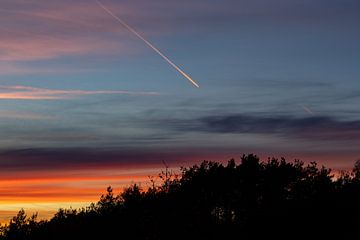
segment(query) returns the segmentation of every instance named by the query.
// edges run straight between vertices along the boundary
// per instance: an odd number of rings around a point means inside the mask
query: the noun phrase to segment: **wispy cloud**
[[[317,116],[302,118],[298,118],[287,116],[270,117],[268,116],[252,116],[237,114],[232,115],[220,116],[213,116],[205,117],[200,120],[201,124],[199,126],[200,131],[227,133],[243,133],[266,134],[277,134],[289,137],[316,140],[326,140],[335,141],[352,140],[350,141],[360,140],[360,120],[341,120],[325,116]]]
[[[57,117],[47,115],[30,112],[11,111],[0,111],[0,119],[5,119],[3,118],[10,119],[14,119],[31,120],[51,120],[56,118]]]
[[[120,42],[110,42],[104,43],[104,41],[96,40],[91,40],[77,37],[72,39],[52,39],[41,36],[30,37],[29,37],[7,39],[3,38],[0,39],[0,49],[2,53],[0,56],[0,61],[26,61],[50,59],[63,56],[76,55],[76,56],[94,53],[101,53],[105,52],[110,53],[110,49],[117,50],[122,49]]]
[[[75,1],[44,1],[38,0],[26,1],[2,0],[0,14],[1,29],[0,34],[0,59],[8,61],[24,61],[54,58],[65,55],[74,55],[100,53],[112,54],[116,48],[117,53],[129,50],[129,45],[123,44],[125,39],[130,39],[126,29],[119,28],[115,22],[100,10],[94,1],[79,0]],[[147,34],[163,34],[168,31],[177,34],[172,29],[176,23],[187,27],[190,21],[213,31],[214,27],[225,26],[220,22],[242,22],[245,17],[254,22],[263,19],[267,22],[276,21],[288,22],[293,21],[302,21],[305,17],[317,23],[319,18],[342,19],[344,15],[358,19],[357,11],[359,3],[354,0],[349,0],[347,4],[339,8],[335,2],[326,5],[327,1],[323,0],[317,2],[306,0],[304,4],[298,5],[282,1],[273,1],[269,3],[262,1],[227,0],[223,0],[199,1],[183,1],[184,3],[173,1],[159,0],[155,2],[141,0],[136,3],[127,0],[119,2],[120,1],[105,1],[116,14],[127,19],[135,26],[141,26],[138,30],[144,30]],[[119,33],[124,33],[126,37],[121,41],[117,38]],[[327,11],[321,10],[325,7]]]
[[[9,174],[13,171],[30,170],[39,170],[56,171],[59,169],[82,169],[82,170],[95,168],[99,171],[105,169],[129,167],[133,168],[143,166],[150,167],[156,165],[161,165],[161,160],[165,159],[170,163],[178,163],[198,160],[205,156],[200,151],[187,149],[186,153],[181,149],[155,150],[149,150],[138,148],[121,149],[113,148],[73,148],[41,148],[19,149],[4,151],[0,151],[0,172],[2,177]],[[187,154],[191,151],[192,154]]]
[[[250,114],[224,113],[219,112],[218,114],[205,116],[201,116],[193,118],[179,117],[169,118],[167,117],[159,118],[160,113],[152,119],[147,119],[145,124],[154,128],[158,126],[169,131],[173,134],[182,133],[197,133],[220,134],[259,134],[263,136],[270,135],[275,135],[290,139],[303,139],[313,141],[360,141],[360,120],[356,119],[339,119],[335,117],[320,115],[301,117],[289,115]]]
[[[83,96],[94,95],[105,95],[114,94],[137,95],[143,95],[147,96],[156,95],[160,94],[156,92],[139,92],[116,90],[118,91],[108,90],[98,90],[94,91],[80,90],[62,90],[56,89],[40,88],[25,86],[0,86],[0,99],[17,100],[49,100],[66,99],[70,99]]]
[[[0,27],[0,61],[8,62],[45,60],[50,59],[54,59],[65,56],[77,56],[93,54],[102,55],[116,54],[128,52],[129,48],[124,46],[124,42],[117,38],[120,31],[111,21],[106,15],[102,14],[94,3],[85,1],[72,1],[56,2],[32,1],[31,3],[5,0],[0,11],[0,22],[2,23]]]

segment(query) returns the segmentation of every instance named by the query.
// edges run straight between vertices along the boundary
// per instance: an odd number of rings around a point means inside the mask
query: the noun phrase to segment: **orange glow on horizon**
[[[122,189],[129,186],[134,183],[140,184],[145,189],[150,186],[149,176],[155,176],[161,171],[158,169],[147,168],[143,169],[128,169],[130,170],[104,169],[95,172],[91,170],[83,170],[69,171],[65,173],[54,172],[52,173],[36,172],[28,173],[25,176],[20,173],[0,177],[0,224],[6,224],[22,207],[29,216],[37,212],[39,215],[39,219],[50,219],[59,208],[79,208],[89,206],[90,203],[95,203],[99,200],[101,195],[105,193],[108,186],[113,186],[116,195],[121,193]]]
[[[106,187],[111,186],[114,188],[115,194],[119,194],[123,188],[127,187],[134,183],[140,184],[144,190],[151,185],[149,177],[154,175],[155,179],[164,167],[162,164],[142,164],[135,163],[122,166],[108,165],[90,166],[73,166],[69,170],[70,166],[60,169],[43,169],[28,171],[17,170],[9,171],[4,171],[0,176],[0,223],[7,223],[23,207],[28,215],[38,212],[40,219],[50,219],[59,208],[79,208],[88,206],[91,202],[96,203],[102,194],[106,193]],[[179,166],[189,166],[202,162],[198,159],[216,160],[225,163],[233,157],[237,158],[235,162],[240,163],[239,154],[230,154],[222,155],[211,154],[213,157],[199,156],[184,158],[181,161],[171,164],[175,172],[179,173]],[[292,161],[296,158],[309,162],[317,159],[320,165],[326,161],[332,164],[324,164],[335,169],[350,169],[351,164],[336,166],[335,163],[340,164],[339,159],[329,156],[317,156],[304,154],[299,157],[285,156],[288,161]],[[266,160],[268,156],[280,156],[275,154],[260,154],[261,160]]]

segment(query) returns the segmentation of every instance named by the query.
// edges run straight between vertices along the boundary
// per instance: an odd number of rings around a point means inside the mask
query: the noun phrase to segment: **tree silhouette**
[[[2,227],[1,232],[3,237],[10,240],[14,239],[26,239],[31,236],[31,235],[37,228],[40,224],[36,221],[37,219],[37,214],[33,214],[30,218],[27,218],[27,216],[24,210],[25,209],[21,209],[16,216],[13,217],[8,225],[4,227]]]
[[[158,186],[154,183],[145,191],[135,184],[125,189],[119,195],[115,195],[112,188],[108,186],[106,194],[102,195],[99,201],[83,209],[60,209],[51,220],[37,222],[35,214],[28,219],[23,209],[6,226],[1,228],[1,239],[31,240],[84,239],[145,239],[149,240],[176,239],[304,239],[342,239],[349,238],[356,239],[360,210],[360,162],[356,162],[351,172],[345,172],[336,178],[332,174],[331,170],[324,167],[320,167],[314,162],[306,164],[300,161],[288,162],[284,159],[270,158],[262,162],[256,155],[242,155],[239,165],[233,158],[226,164],[206,161],[188,168],[182,168],[179,176],[173,175],[167,168],[159,175],[163,182]]]

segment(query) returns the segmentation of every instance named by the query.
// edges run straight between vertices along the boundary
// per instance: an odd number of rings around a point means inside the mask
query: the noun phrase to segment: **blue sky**
[[[285,156],[307,160],[316,160],[336,168],[349,168],[360,156],[358,145],[360,141],[360,85],[359,81],[360,35],[360,2],[355,0],[276,0],[272,1],[258,0],[188,0],[180,1],[166,0],[101,1],[111,10],[142,34],[200,84],[200,89],[195,88],[141,41],[115,21],[92,1],[78,0],[44,1],[0,0],[0,117],[0,127],[3,137],[0,141],[0,166],[10,169],[39,170],[54,168],[65,169],[57,156],[66,156],[69,166],[87,166],[99,158],[103,164],[118,165],[142,158],[144,164],[159,162],[164,158],[174,162],[208,158],[225,159],[252,152],[265,156]],[[89,160],[89,153],[98,157]]]
[[[264,159],[270,156],[319,162],[334,169],[349,169],[360,156],[359,148],[360,140],[360,65],[360,2],[356,0],[155,0],[102,0],[103,4],[143,35],[201,85],[197,89],[140,40],[117,22],[92,0],[0,0],[0,161],[0,222],[6,221],[22,207],[31,212],[39,212],[41,218],[49,218],[59,207],[84,206],[98,199],[101,192],[109,185],[119,188],[141,181],[145,186],[149,176],[156,176],[166,161],[173,169],[206,160],[226,161],[247,153],[256,153]]]

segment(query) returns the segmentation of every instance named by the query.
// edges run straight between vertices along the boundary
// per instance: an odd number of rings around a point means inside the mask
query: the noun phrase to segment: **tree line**
[[[298,160],[291,162],[273,158],[263,162],[254,154],[242,156],[241,161],[230,160],[227,164],[206,161],[188,168],[182,168],[180,176],[175,176],[166,170],[159,175],[162,180],[160,186],[154,183],[145,190],[136,184],[130,186],[117,196],[111,187],[107,188],[107,193],[101,196],[100,200],[83,209],[61,209],[49,220],[38,221],[36,215],[27,217],[25,211],[21,209],[8,225],[1,227],[0,240],[35,240],[108,239],[142,239],[146,240],[185,239],[333,239],[353,239],[359,236],[357,228],[360,222],[360,162],[355,163],[353,170],[342,173],[335,178],[331,170],[325,167],[320,167],[314,162],[306,164]]]

